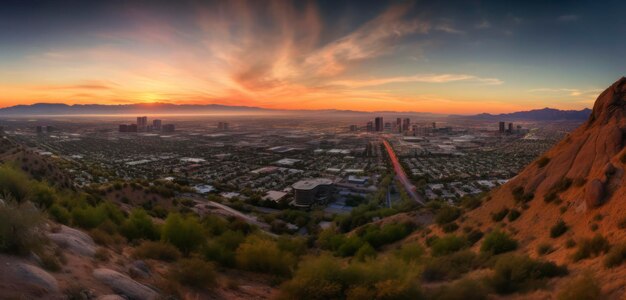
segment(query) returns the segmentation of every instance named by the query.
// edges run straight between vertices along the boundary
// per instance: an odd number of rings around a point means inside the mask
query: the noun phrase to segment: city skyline
[[[0,107],[37,103],[100,104],[157,103],[251,106],[275,109],[343,109],[365,111],[408,111],[450,114],[503,113],[548,107],[577,110],[590,107],[602,87],[620,77],[622,45],[615,44],[612,37],[624,32],[625,23],[616,17],[622,4],[562,3],[526,3],[506,6],[497,2],[415,3],[410,1],[346,2],[312,2],[269,1],[264,3],[240,1],[183,2],[175,4],[156,1],[60,2],[8,1],[0,15],[0,37],[7,42],[0,45]]]

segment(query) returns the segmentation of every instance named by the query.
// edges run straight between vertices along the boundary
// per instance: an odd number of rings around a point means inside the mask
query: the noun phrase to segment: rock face
[[[108,269],[101,268],[93,271],[93,275],[94,277],[108,286],[117,293],[124,295],[131,299],[146,300],[156,299],[158,297],[158,293],[146,286],[137,282],[124,274]]]
[[[594,208],[599,206],[602,204],[604,195],[604,186],[602,182],[598,179],[594,179],[586,185],[585,190],[585,202],[588,208]]]
[[[44,270],[38,267],[31,265],[23,263],[17,263],[17,264],[6,267],[11,272],[13,272],[15,278],[25,283],[40,287],[44,289],[49,292],[59,292],[58,282],[54,277]]]
[[[83,232],[79,230],[75,229],[62,225],[61,230],[58,232],[48,234],[48,237],[54,242],[61,247],[69,250],[77,254],[85,256],[93,257],[96,251],[96,246],[93,240],[90,236]]]

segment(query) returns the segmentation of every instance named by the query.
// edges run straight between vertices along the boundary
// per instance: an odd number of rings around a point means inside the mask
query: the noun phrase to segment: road
[[[387,151],[392,163],[397,177],[401,184],[404,185],[405,189],[410,197],[419,204],[423,205],[425,204],[421,196],[417,193],[416,188],[410,181],[402,167],[393,149],[389,143],[386,139],[381,139]]]

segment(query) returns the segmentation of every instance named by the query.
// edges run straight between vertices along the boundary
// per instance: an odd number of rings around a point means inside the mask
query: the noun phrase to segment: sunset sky
[[[502,1],[279,1],[2,1],[0,12],[0,107],[45,102],[76,104],[116,104],[160,102],[186,104],[211,103],[285,109],[323,109],[382,110],[450,113],[507,112],[547,107],[574,109],[590,107],[600,91],[626,73],[626,20],[623,16],[626,6],[616,0],[600,4],[595,1],[518,1],[517,5]]]

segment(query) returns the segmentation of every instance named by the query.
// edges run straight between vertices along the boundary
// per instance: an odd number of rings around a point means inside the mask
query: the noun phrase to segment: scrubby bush
[[[161,232],[161,240],[177,247],[183,254],[187,255],[192,251],[202,246],[205,241],[204,230],[203,228],[195,217],[191,216],[184,217],[176,213],[171,213],[166,220]]]
[[[421,244],[418,242],[409,242],[401,245],[401,247],[394,252],[395,256],[401,259],[406,262],[411,262],[418,261],[424,255],[425,251]]]
[[[71,219],[71,215],[69,211],[64,207],[57,204],[53,204],[48,210],[48,213],[56,222],[68,225]]]
[[[188,259],[181,259],[174,267],[170,268],[168,276],[181,284],[197,288],[206,288],[215,284],[217,275],[213,264],[197,258],[192,258]]]
[[[228,230],[220,235],[209,240],[203,250],[204,257],[209,260],[214,261],[224,266],[230,267],[234,267],[236,263],[235,256],[235,251],[245,239],[244,234],[238,231],[234,231]]]
[[[542,243],[537,246],[537,254],[541,256],[544,255],[551,253],[554,250],[551,244],[547,243]]]
[[[45,240],[43,232],[43,227],[45,219],[40,211],[33,205],[29,202],[17,203],[13,201],[7,200],[5,204],[0,206],[0,252],[23,255],[29,254],[31,251],[35,251],[41,248]]]
[[[582,239],[578,244],[578,248],[573,257],[574,261],[577,261],[591,257],[599,256],[600,254],[605,253],[610,249],[610,245],[608,241],[602,235],[597,235],[591,238]]]
[[[534,198],[534,194],[532,192],[528,193],[525,192],[523,187],[519,186],[512,189],[512,194],[514,198],[517,203],[525,203],[530,201]]]
[[[374,258],[378,255],[377,254],[376,250],[368,243],[366,243],[355,253],[354,258],[360,261],[365,261],[368,259]]]
[[[123,223],[120,229],[121,233],[129,240],[132,241],[140,239],[154,240],[158,240],[160,237],[160,233],[158,228],[153,222],[151,217],[142,209],[135,209],[130,215],[127,220]]]
[[[440,225],[446,224],[454,221],[460,217],[462,212],[459,208],[447,205],[440,208],[435,217],[435,222]]]
[[[478,259],[476,254],[469,250],[464,250],[444,256],[435,257],[429,260],[424,264],[422,274],[422,280],[431,281],[452,280],[460,277],[461,275],[470,271],[478,266]]]
[[[0,166],[0,194],[8,195],[14,198],[17,202],[21,202],[26,200],[28,196],[30,188],[30,180],[26,174],[20,170],[14,167],[5,164],[5,165]]]
[[[484,234],[479,230],[477,229],[470,229],[466,234],[466,238],[469,246],[472,246],[482,238]]]
[[[568,282],[559,292],[557,296],[557,300],[591,300],[602,299],[601,289],[596,279],[589,273],[586,273],[576,277]]]
[[[481,206],[482,202],[479,196],[464,196],[461,200],[460,205],[464,208],[468,210],[472,210]]]
[[[557,265],[552,262],[536,261],[526,256],[514,255],[508,255],[500,257],[496,263],[494,270],[494,275],[489,280],[490,284],[497,293],[502,294],[507,294],[520,291],[524,291],[538,288],[542,286],[544,279],[566,275],[568,272],[566,267]]]
[[[495,255],[511,251],[517,249],[517,242],[513,239],[507,234],[501,231],[497,230],[486,235],[483,242],[481,246],[481,251]]]
[[[236,251],[236,259],[237,265],[244,269],[252,271],[267,273],[282,276],[286,276],[290,274],[296,263],[294,255],[288,252],[280,250],[276,242],[269,239],[253,235],[247,237],[245,241],[240,245]]]
[[[494,222],[498,222],[502,220],[506,217],[509,212],[509,210],[508,208],[504,208],[499,211],[494,213],[492,213],[491,217]]]
[[[348,264],[344,263],[339,259],[325,255],[313,257],[303,260],[292,279],[281,285],[279,299],[309,299],[313,300],[338,299],[424,299],[419,283],[419,274],[415,267],[401,260],[390,257],[364,262],[354,261]]]
[[[513,209],[508,213],[507,217],[510,223],[511,222],[512,222],[519,218],[521,216],[521,212],[517,210]]]
[[[169,262],[177,260],[181,255],[180,251],[173,245],[161,242],[149,241],[145,241],[133,250],[132,256],[136,258],[149,259],[154,259]]]
[[[447,235],[437,239],[432,243],[431,248],[431,254],[434,256],[440,256],[445,255],[461,250],[467,246],[467,241],[462,237],[454,235]]]
[[[555,225],[551,227],[550,232],[550,237],[553,238],[557,238],[564,234],[569,228],[566,223],[562,220],[559,220]]]
[[[431,298],[437,300],[457,300],[461,299],[474,300],[484,300],[488,299],[489,289],[481,282],[476,280],[470,279],[463,279],[454,283],[446,285],[438,290]]]
[[[609,268],[613,268],[622,265],[625,260],[626,262],[626,244],[620,244],[615,246],[611,247],[604,260],[604,263],[605,267]]]
[[[364,241],[368,243],[372,246],[377,249],[384,245],[392,243],[400,240],[404,238],[411,233],[413,228],[412,224],[395,223],[391,223],[380,226],[371,225],[367,226],[361,230],[358,234],[362,239]]]
[[[336,255],[343,257],[353,256],[364,244],[365,243],[362,239],[357,236],[350,236],[344,240],[344,242],[335,252]]]
[[[451,222],[453,223],[448,223],[441,226],[442,231],[446,233],[451,233],[455,231],[459,228],[458,224],[455,223],[457,222]]]
[[[105,203],[101,203],[96,206],[87,205],[83,207],[77,207],[72,210],[72,220],[73,224],[86,229],[89,229],[97,227],[106,221],[109,220],[116,224],[120,224],[124,219],[123,213],[112,203],[107,202]]]

